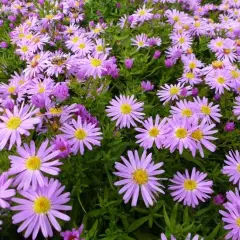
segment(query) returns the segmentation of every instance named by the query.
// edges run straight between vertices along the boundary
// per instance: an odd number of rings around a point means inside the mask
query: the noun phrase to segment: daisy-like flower
[[[148,36],[146,34],[142,33],[142,34],[136,36],[136,39],[131,38],[133,39],[131,39],[132,43],[133,46],[137,46],[138,48],[136,49],[138,49],[142,48],[147,47],[149,46],[148,41]]]
[[[208,103],[208,99],[205,97],[204,96],[202,100],[200,97],[198,97],[194,99],[195,107],[196,107],[196,111],[199,117],[202,118],[206,118],[208,122],[208,123],[212,123],[213,120],[217,122],[220,122],[220,119],[222,115],[220,113],[219,105],[213,105],[213,103],[212,102]]]
[[[218,70],[220,69],[212,71],[210,74],[208,74],[205,79],[207,85],[209,85],[211,89],[215,89],[215,93],[222,94],[224,93],[224,89],[230,90],[229,85],[230,87],[230,76],[226,70]]]
[[[204,152],[202,146],[202,145],[210,151],[213,152],[216,150],[216,146],[210,141],[215,140],[218,138],[211,136],[219,131],[215,130],[212,129],[215,127],[215,124],[208,124],[206,118],[203,119],[199,125],[199,119],[197,118],[193,118],[193,120],[191,124],[192,125],[192,129],[191,138],[196,141],[197,148],[193,148],[192,151],[192,155],[195,156],[197,149],[200,153],[201,157],[204,157]]]
[[[80,68],[79,70],[84,72],[84,75],[88,77],[92,76],[94,78],[101,78],[105,70],[106,72],[107,70],[104,66],[105,63],[107,58],[107,55],[102,55],[104,54],[97,55],[97,54],[93,57],[92,58],[89,54],[88,58],[81,59],[80,62]]]
[[[179,83],[178,84],[172,85],[173,84],[167,85],[166,83],[163,87],[162,85],[161,88],[163,90],[158,90],[157,94],[160,100],[160,101],[165,102],[162,104],[165,104],[171,100],[178,100],[181,94],[182,89],[185,88],[187,91],[191,89],[191,87],[189,86],[185,87],[183,84]]]
[[[169,148],[171,153],[178,149],[180,154],[182,154],[183,150],[184,149],[188,149],[192,150],[195,146],[194,140],[191,138],[192,128],[190,122],[189,124],[189,119],[185,118],[180,118],[176,116],[174,116],[170,119],[168,119],[168,131],[167,136],[165,140],[164,147]]]
[[[186,50],[190,48],[193,40],[192,39],[187,32],[178,33],[173,32],[170,37],[174,46],[182,48],[184,50]]]
[[[84,57],[89,54],[90,54],[94,47],[92,40],[85,38],[81,38],[77,43],[75,46],[73,46],[72,50],[77,53],[78,56],[80,57]]]
[[[83,232],[84,225],[83,224],[78,228],[80,229],[74,229],[73,227],[72,231],[66,230],[68,231],[62,232],[61,233],[60,235],[63,237],[63,240],[83,240],[85,239],[81,237],[81,236]]]
[[[200,72],[201,68],[205,65],[202,62],[196,59],[195,55],[191,54],[193,55],[187,56],[183,56],[182,59],[181,59],[184,65],[184,71],[186,72],[190,72],[190,71],[195,73]]]
[[[192,86],[196,84],[198,84],[202,82],[203,81],[200,77],[198,73],[190,72],[191,71],[183,73],[182,77],[178,79],[179,82],[183,84],[190,84]]]
[[[22,147],[18,147],[17,152],[20,156],[9,156],[10,162],[11,162],[11,166],[9,170],[9,175],[15,175],[13,185],[17,186],[18,191],[20,189],[26,190],[31,186],[35,191],[38,186],[43,187],[44,185],[44,177],[43,173],[53,175],[58,175],[60,171],[58,166],[62,164],[56,157],[59,155],[60,151],[54,150],[55,146],[48,147],[48,140],[45,140],[36,151],[36,146],[34,141],[31,141],[29,147],[25,142]]]
[[[216,39],[211,40],[208,46],[210,49],[210,50],[214,52],[223,51],[224,43],[224,38],[217,37]]]
[[[146,21],[151,20],[154,14],[153,14],[150,12],[154,9],[146,9],[145,4],[144,4],[142,8],[137,9],[134,13],[133,16],[136,17],[139,22],[142,22]]]
[[[21,59],[24,60],[25,60],[33,54],[34,47],[27,42],[20,42],[18,45],[18,49],[17,47],[16,52],[19,56],[20,54]]]
[[[240,198],[239,191],[236,187],[235,192],[231,191],[227,192],[226,195],[228,201],[224,204],[224,206],[225,210],[221,210],[219,211],[222,216],[223,216],[222,219],[225,224],[224,229],[227,229],[225,230],[229,231],[225,238],[226,239],[238,240],[240,235]]]
[[[137,102],[137,101],[132,94],[132,96],[128,96],[120,95],[120,97],[116,97],[116,99],[112,99],[110,102],[111,106],[107,106],[106,113],[107,111],[107,116],[111,118],[112,121],[118,120],[116,122],[116,126],[118,126],[121,128],[125,128],[125,127],[129,128],[132,126],[136,127],[136,125],[135,121],[140,122],[143,118],[144,113],[142,113],[144,103],[140,102]]]
[[[63,136],[67,139],[68,139],[70,146],[71,144],[72,153],[76,155],[78,151],[83,155],[84,153],[84,146],[91,150],[93,149],[92,145],[96,145],[99,146],[101,145],[100,141],[102,138],[102,133],[100,132],[100,128],[96,127],[95,128],[96,124],[88,123],[85,121],[83,122],[81,117],[78,116],[77,122],[74,118],[70,123],[64,123],[63,127],[59,129],[65,134]]]
[[[156,200],[155,197],[159,192],[164,194],[164,191],[161,189],[165,187],[157,181],[162,179],[155,176],[159,175],[165,172],[160,168],[164,165],[162,162],[154,164],[152,160],[152,156],[151,152],[148,156],[145,150],[140,158],[139,153],[135,150],[134,152],[128,151],[128,161],[125,157],[121,156],[123,163],[116,162],[115,167],[118,171],[113,173],[116,175],[124,179],[114,183],[115,186],[124,186],[120,189],[119,194],[124,193],[123,199],[125,203],[128,203],[132,197],[131,205],[136,206],[140,194],[141,194],[145,204],[148,207],[153,205]]]
[[[9,202],[8,202],[15,194],[15,190],[13,189],[9,189],[9,188],[12,183],[13,179],[8,179],[8,172],[5,172],[0,175],[0,208],[9,208],[10,206]]]
[[[21,232],[25,230],[24,237],[27,238],[32,234],[32,239],[35,240],[40,230],[45,238],[52,237],[53,233],[52,226],[58,231],[61,232],[61,227],[57,221],[56,218],[60,219],[64,221],[70,221],[70,217],[60,211],[68,211],[72,209],[71,206],[65,205],[70,199],[70,192],[62,193],[65,187],[60,184],[58,180],[44,178],[44,187],[38,187],[37,190],[29,189],[25,191],[21,191],[19,192],[22,198],[13,198],[12,201],[18,204],[10,209],[14,211],[20,211],[12,216],[13,224],[21,223],[20,227],[18,228],[18,232]]]
[[[212,188],[213,182],[209,180],[204,180],[208,174],[197,171],[196,172],[196,168],[193,168],[191,174],[190,174],[186,168],[185,173],[185,174],[178,172],[174,175],[173,179],[169,179],[173,184],[169,186],[169,190],[172,190],[171,195],[174,199],[174,201],[183,202],[184,205],[190,206],[194,208],[198,205],[199,205],[199,201],[205,202],[210,196],[213,192]]]
[[[185,99],[178,102],[176,102],[176,106],[171,106],[171,108],[170,113],[174,116],[176,116],[182,118],[190,118],[196,115],[195,111],[194,113],[193,103]]]
[[[231,178],[228,180],[231,182],[233,182],[233,184],[238,184],[239,188],[240,186],[240,155],[238,150],[234,151],[236,152],[230,150],[228,155],[226,155],[226,159],[224,162],[225,164],[221,172]]]
[[[0,116],[0,150],[1,150],[7,145],[8,141],[9,143],[8,149],[10,150],[15,143],[19,146],[21,145],[21,135],[29,136],[30,134],[31,133],[27,130],[34,129],[34,125],[40,123],[41,119],[37,117],[33,117],[33,115],[37,113],[39,110],[37,109],[33,110],[30,106],[22,104],[20,108],[20,110],[15,104],[13,111],[14,112],[12,112],[7,109],[5,111],[6,114]]]
[[[141,132],[140,133],[136,135],[137,142],[136,143],[140,144],[140,146],[146,149],[151,148],[153,145],[155,143],[158,149],[162,148],[163,142],[165,138],[165,135],[168,131],[166,125],[167,119],[165,118],[161,120],[160,119],[159,115],[157,115],[154,124],[154,121],[152,117],[149,117],[147,120],[143,121],[143,127],[145,128],[136,128],[135,130],[139,132]]]
[[[240,97],[236,97],[235,100],[234,104],[237,105],[233,107],[233,112],[235,116],[237,116],[238,121],[240,118]]]

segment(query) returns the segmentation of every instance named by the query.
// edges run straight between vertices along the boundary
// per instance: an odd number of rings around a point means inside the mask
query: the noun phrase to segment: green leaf
[[[209,236],[204,239],[207,240],[214,240],[217,235],[217,233],[218,233],[220,228],[220,224],[218,224]]]
[[[172,226],[168,215],[166,211],[165,207],[163,207],[163,213],[165,222],[169,229],[172,230]]]
[[[147,216],[144,217],[139,219],[133,222],[129,227],[127,231],[130,232],[132,232],[138,228],[142,225],[147,221],[148,221],[149,217]]]

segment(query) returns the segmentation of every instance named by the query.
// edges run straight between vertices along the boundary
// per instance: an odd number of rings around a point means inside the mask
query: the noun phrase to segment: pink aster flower
[[[219,70],[215,70],[208,74],[205,79],[206,84],[210,86],[211,89],[215,89],[215,93],[218,94],[223,94],[225,89],[230,90],[229,85],[230,87],[230,76],[226,70],[221,70],[217,69]]]
[[[94,47],[94,45],[92,41],[92,40],[85,38],[80,38],[76,45],[74,45],[72,49],[77,55],[81,57],[85,57],[87,55],[91,53]]]
[[[120,97],[116,97],[116,99],[112,99],[110,102],[111,106],[107,106],[106,113],[107,111],[107,116],[111,118],[112,121],[117,120],[115,125],[121,127],[119,128],[123,128],[125,127],[130,128],[130,126],[134,126],[135,128],[136,124],[135,121],[140,122],[143,118],[144,113],[142,113],[144,103],[140,102],[137,102],[137,101],[132,94],[132,96],[128,96],[120,95]]]
[[[187,72],[199,73],[201,70],[201,69],[204,65],[200,60],[196,59],[195,55],[191,54],[193,55],[187,56],[182,56],[182,58],[181,59],[184,65],[184,71]]]
[[[183,84],[179,83],[178,84],[172,85],[173,84],[168,85],[166,84],[163,86],[161,86],[161,90],[158,90],[157,94],[161,102],[165,102],[162,104],[165,104],[171,100],[178,100],[181,94],[182,89],[185,88],[186,90],[190,90],[192,88],[189,86],[185,87]]]
[[[223,216],[222,219],[225,224],[224,229],[228,231],[227,236],[226,234],[225,239],[227,239],[238,240],[240,235],[240,198],[239,191],[236,187],[235,192],[231,191],[227,191],[226,196],[228,201],[224,204],[223,205],[225,209],[219,211],[222,216]]]
[[[180,118],[176,116],[174,116],[170,119],[168,119],[168,133],[165,135],[167,136],[165,140],[164,147],[169,148],[171,153],[178,149],[180,154],[182,154],[183,150],[184,149],[188,149],[192,150],[195,146],[194,140],[191,138],[192,128],[191,124],[187,118]]]
[[[208,123],[212,123],[213,121],[220,122],[220,119],[222,115],[220,113],[219,105],[213,105],[213,103],[211,102],[209,103],[207,98],[205,97],[204,96],[202,100],[200,97],[198,97],[194,99],[195,107],[197,114],[200,118],[206,118],[208,122]]]
[[[13,179],[8,179],[8,172],[5,172],[0,175],[0,208],[9,208],[10,206],[9,202],[8,202],[15,194],[15,190],[13,189],[9,189],[10,185],[11,186]]]
[[[68,139],[69,143],[71,146],[72,151],[75,156],[79,150],[82,156],[84,153],[84,146],[91,150],[93,149],[92,145],[96,145],[99,146],[101,145],[100,141],[102,138],[102,133],[100,132],[100,128],[96,127],[96,124],[88,123],[85,121],[83,122],[81,117],[78,116],[77,122],[74,118],[70,123],[64,123],[62,128],[59,129],[65,134],[63,136],[67,139]]]
[[[9,170],[9,175],[15,175],[13,185],[17,186],[18,191],[20,189],[26,190],[31,186],[35,191],[38,186],[43,187],[44,185],[44,177],[43,173],[51,175],[58,175],[60,171],[59,167],[62,163],[56,158],[59,154],[59,150],[54,150],[54,146],[48,147],[48,140],[45,140],[36,151],[36,146],[34,141],[31,141],[29,146],[25,142],[22,147],[18,146],[17,150],[18,156],[9,156],[10,162],[11,162],[11,166]]]
[[[180,118],[190,118],[196,115],[195,111],[194,110],[193,103],[185,99],[183,100],[178,101],[180,102],[176,102],[176,106],[171,106],[171,108],[170,113],[173,115],[171,116],[176,116]]]
[[[124,186],[120,189],[119,194],[124,193],[123,199],[125,203],[128,203],[132,197],[131,205],[136,207],[139,196],[140,192],[144,201],[144,202],[147,207],[152,206],[156,200],[154,195],[157,195],[159,192],[164,194],[164,191],[161,189],[165,187],[159,183],[160,178],[156,177],[156,175],[159,175],[165,172],[160,168],[164,165],[162,162],[155,164],[152,160],[152,154],[147,155],[145,150],[140,158],[139,153],[135,150],[134,152],[128,151],[128,161],[125,157],[121,156],[123,163],[115,162],[115,168],[119,171],[114,173],[116,175],[124,179],[114,183],[115,186]]]
[[[199,73],[195,73],[190,71],[188,72],[183,73],[182,77],[178,79],[178,83],[179,82],[183,84],[190,84],[192,86],[198,84],[199,84],[203,81],[200,76]]]
[[[137,9],[134,13],[133,16],[137,18],[137,21],[142,22],[147,21],[152,19],[153,15],[151,12],[153,9],[146,9],[145,3],[142,8]]]
[[[21,145],[21,135],[29,136],[30,134],[29,130],[34,129],[34,125],[40,123],[41,119],[37,117],[33,117],[33,115],[37,113],[39,110],[37,109],[33,110],[33,108],[27,105],[22,104],[20,108],[20,110],[15,104],[13,111],[14,112],[12,112],[7,109],[5,111],[6,114],[0,116],[0,148],[1,150],[9,143],[8,149],[10,150],[15,143],[19,146]]]
[[[80,69],[79,70],[84,72],[84,75],[88,77],[99,78],[101,78],[105,70],[106,72],[107,70],[104,66],[105,63],[107,58],[107,55],[100,54],[102,55],[96,55],[93,57],[92,58],[89,54],[88,58],[81,59],[80,62],[80,66],[79,64]]]
[[[131,38],[133,39],[131,39],[132,43],[132,45],[139,47],[136,49],[145,48],[143,47],[147,47],[149,46],[148,41],[148,37],[147,35],[142,33],[142,34],[136,36],[136,39]]]
[[[173,179],[169,179],[172,183],[173,184],[169,186],[169,190],[172,190],[171,195],[174,199],[174,201],[183,202],[184,205],[190,206],[194,208],[198,205],[199,205],[199,201],[205,202],[210,196],[213,192],[212,188],[213,182],[209,180],[204,180],[208,174],[197,171],[196,172],[196,168],[193,168],[191,174],[189,174],[188,170],[185,170],[185,174],[178,172],[174,175]]]
[[[177,47],[179,47],[184,50],[186,50],[191,47],[193,39],[192,41],[192,39],[187,32],[177,33],[178,32],[174,32],[170,35],[171,41],[172,39],[172,44]]]
[[[234,104],[236,105],[233,107],[233,112],[235,116],[237,116],[238,121],[240,118],[240,97],[236,97],[235,100]]]
[[[24,191],[20,191],[19,193],[23,198],[13,198],[12,201],[18,204],[10,209],[19,212],[12,216],[13,224],[21,223],[20,227],[18,228],[18,232],[26,231],[25,232],[23,237],[28,238],[32,233],[32,239],[35,240],[40,230],[45,238],[52,237],[53,233],[52,227],[53,225],[54,229],[60,232],[61,231],[61,227],[57,221],[56,218],[60,219],[64,221],[70,221],[70,217],[60,211],[68,211],[72,209],[71,206],[65,205],[70,199],[70,193],[62,193],[65,187],[61,185],[58,180],[44,178],[44,187],[39,187],[35,190],[31,189]]]
[[[230,150],[228,155],[226,155],[226,159],[224,162],[225,164],[222,170],[223,171],[221,172],[231,178],[228,180],[234,184],[238,184],[238,185],[240,189],[240,155],[238,150],[234,151],[236,152]]]
[[[153,145],[155,143],[158,149],[162,148],[162,146],[166,136],[165,135],[168,131],[166,125],[166,123],[167,119],[165,118],[161,120],[160,119],[159,115],[157,115],[154,124],[154,121],[152,117],[150,117],[142,123],[144,128],[136,128],[135,130],[140,133],[136,135],[137,142],[136,143],[140,144],[140,146],[146,149],[151,148]]]
[[[78,228],[80,229],[77,229],[73,228],[72,231],[66,230],[68,231],[62,232],[61,231],[61,236],[62,236],[64,240],[84,240],[86,239],[81,237],[81,236],[83,232],[84,225],[83,224]]]

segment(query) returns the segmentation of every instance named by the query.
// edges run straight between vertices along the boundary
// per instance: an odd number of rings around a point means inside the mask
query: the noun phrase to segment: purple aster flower
[[[167,119],[165,118],[161,120],[160,119],[159,115],[157,115],[155,120],[155,124],[152,117],[150,117],[142,123],[144,128],[136,128],[135,130],[140,133],[136,135],[137,142],[135,143],[140,143],[140,146],[146,149],[151,148],[153,145],[155,143],[158,149],[162,148],[166,135],[165,135],[168,131],[167,124],[166,126]]]
[[[198,96],[199,91],[198,88],[193,88],[192,91],[192,96],[194,97]]]
[[[13,224],[21,223],[20,227],[18,228],[18,232],[26,231],[25,232],[23,237],[28,238],[32,233],[32,239],[35,240],[40,230],[45,238],[52,237],[53,233],[52,226],[59,232],[61,231],[61,227],[56,218],[60,219],[64,221],[69,221],[70,217],[60,211],[68,211],[72,209],[72,206],[65,205],[70,199],[70,192],[62,193],[65,187],[61,185],[58,180],[44,178],[44,182],[43,187],[39,187],[35,190],[31,189],[24,191],[20,191],[19,194],[23,197],[19,198],[13,198],[12,201],[18,204],[10,209],[14,211],[20,211],[12,216]]]
[[[55,87],[53,91],[53,95],[57,98],[58,101],[62,101],[66,100],[69,96],[69,89],[66,83],[62,82],[63,83],[58,83]]]
[[[70,123],[64,123],[63,127],[60,129],[64,134],[63,136],[66,138],[71,146],[71,151],[76,155],[78,151],[79,151],[82,156],[84,153],[84,146],[91,150],[93,149],[92,145],[96,145],[99,146],[101,145],[100,141],[102,138],[102,133],[100,132],[100,128],[95,127],[95,125],[90,123],[88,123],[85,121],[83,122],[81,117],[78,116],[78,117],[77,121],[73,119]]]
[[[12,112],[7,109],[5,110],[6,114],[0,116],[0,149],[3,149],[7,144],[9,141],[9,145],[8,149],[10,150],[15,143],[19,146],[21,145],[21,135],[29,136],[30,134],[31,133],[27,130],[34,129],[34,125],[40,123],[40,118],[34,117],[32,116],[35,114],[39,111],[38,109],[34,110],[30,107],[30,106],[22,104],[19,110],[18,106],[14,106],[14,108],[13,112]]]
[[[178,172],[174,175],[174,178],[169,180],[173,183],[173,184],[169,186],[169,190],[172,190],[171,195],[174,199],[174,201],[183,202],[184,205],[191,206],[194,208],[198,205],[199,205],[199,200],[203,202],[204,202],[210,197],[209,195],[213,192],[212,188],[213,182],[208,180],[204,180],[208,174],[197,171],[196,172],[196,168],[193,168],[191,173],[190,175],[187,169],[185,170],[185,174]]]
[[[136,125],[135,121],[140,122],[143,118],[144,113],[142,113],[144,103],[140,102],[137,102],[137,101],[132,94],[132,96],[128,96],[120,95],[120,97],[116,97],[116,99],[112,99],[110,102],[111,106],[107,106],[106,113],[107,111],[107,116],[111,118],[113,121],[116,120],[116,126],[118,126],[121,128],[125,128],[125,127],[129,128],[132,126],[136,127]]]
[[[47,98],[49,97],[45,96],[45,94],[37,93],[39,94],[36,94],[32,95],[31,101],[34,106],[38,108],[45,108],[46,98]]]
[[[155,59],[157,59],[161,56],[161,52],[158,50],[157,49],[154,53],[153,58]]]
[[[171,68],[174,64],[174,63],[171,58],[169,58],[165,60],[165,64],[166,68]]]
[[[0,43],[0,48],[7,48],[8,46],[7,42],[3,41],[1,42]]]
[[[0,208],[8,208],[10,207],[9,200],[10,200],[12,196],[14,196],[16,192],[15,191],[14,189],[9,189],[10,185],[11,186],[13,179],[8,179],[8,172],[5,172],[0,175]]]
[[[220,194],[216,195],[213,199],[213,203],[216,205],[222,205],[225,201],[226,200],[224,195]]]
[[[235,127],[235,123],[234,122],[230,122],[228,121],[225,126],[224,129],[226,132],[230,132],[234,131]]]
[[[9,15],[8,17],[9,21],[14,22],[16,21],[16,16],[13,15]]]
[[[84,240],[86,239],[81,237],[81,236],[83,232],[84,225],[83,224],[78,228],[80,229],[74,229],[73,227],[72,231],[66,230],[68,231],[62,232],[61,233],[60,235],[63,237],[63,240]]]
[[[131,69],[133,65],[133,59],[128,59],[130,58],[126,59],[125,60],[125,66],[127,69]]]
[[[136,39],[131,38],[132,44],[130,44],[138,47],[137,49],[144,48],[149,46],[148,41],[148,36],[146,34],[142,33],[142,34],[136,36]]]
[[[141,194],[145,204],[148,207],[153,205],[156,200],[154,195],[158,195],[159,192],[164,194],[164,191],[161,189],[165,187],[157,181],[162,179],[156,177],[156,175],[159,175],[165,172],[160,168],[164,165],[162,162],[155,164],[152,160],[152,154],[147,155],[145,150],[140,158],[139,153],[135,150],[134,152],[128,151],[128,161],[125,157],[121,156],[123,163],[115,162],[115,168],[119,171],[114,173],[114,174],[124,179],[114,183],[115,186],[124,186],[120,189],[119,194],[124,193],[123,199],[124,203],[128,203],[132,197],[131,205],[136,206],[140,194]]]
[[[62,136],[61,135],[57,135],[52,143],[52,144],[54,147],[54,149],[60,151],[60,153],[56,156],[59,158],[64,158],[70,155],[71,151],[70,145],[68,141]]]
[[[40,146],[37,151],[34,141],[31,141],[29,147],[25,142],[22,147],[18,146],[17,150],[18,156],[9,156],[10,162],[11,162],[11,166],[9,170],[9,175],[15,175],[13,185],[17,186],[18,191],[20,189],[26,190],[31,186],[35,191],[38,186],[43,187],[44,185],[44,177],[43,173],[53,175],[58,175],[60,171],[59,166],[63,164],[56,158],[59,154],[60,151],[54,149],[54,146],[48,147],[48,140],[45,140]]]
[[[119,2],[116,3],[116,8],[120,9],[121,7],[121,3]]]
[[[154,89],[154,85],[150,83],[152,82],[148,81],[142,81],[141,84],[142,89],[145,91],[150,91]]]

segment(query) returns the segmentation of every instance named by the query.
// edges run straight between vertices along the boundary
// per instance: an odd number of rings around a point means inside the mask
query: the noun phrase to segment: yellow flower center
[[[237,167],[237,171],[240,172],[240,164],[238,164]]]
[[[32,170],[34,171],[40,169],[41,165],[41,161],[39,157],[37,156],[31,156],[33,157],[29,157],[26,161],[25,165],[28,170]]]
[[[72,42],[74,43],[77,43],[79,40],[79,38],[80,37],[76,36],[72,38]]]
[[[51,208],[51,201],[46,197],[42,196],[35,199],[33,206],[33,209],[35,213],[40,214],[44,214],[48,213],[48,212]]]
[[[198,21],[194,23],[195,28],[196,27],[200,27],[201,25],[202,24]]]
[[[237,71],[236,70],[232,70],[231,72],[231,76],[235,79],[238,79],[236,78],[240,77],[240,73]]]
[[[54,16],[51,14],[47,15],[46,14],[46,18],[49,20],[53,19]]]
[[[19,80],[18,83],[19,85],[23,85],[25,82],[25,80],[23,79]]]
[[[44,93],[45,89],[44,87],[39,87],[38,92],[40,93]]]
[[[149,130],[149,135],[152,137],[157,137],[159,135],[160,131],[159,132],[158,128],[154,127]]]
[[[196,67],[196,63],[194,62],[190,62],[189,65],[190,70],[191,69],[195,69]]]
[[[8,88],[8,92],[11,94],[14,94],[16,89],[16,87],[14,86],[12,86]]]
[[[207,115],[210,115],[211,113],[211,108],[206,105],[203,105],[201,108],[201,112]]]
[[[184,186],[185,190],[190,191],[192,191],[196,189],[197,187],[197,182],[195,180],[191,180],[189,179],[184,181]]]
[[[175,95],[179,93],[180,89],[177,87],[172,87],[170,90],[170,94],[173,95]]]
[[[193,53],[193,49],[192,48],[188,48],[187,51],[188,54],[192,54]]]
[[[227,54],[231,53],[231,50],[229,49],[224,49],[224,53]]]
[[[201,140],[203,137],[203,132],[199,129],[198,129],[194,131],[191,135],[192,138],[196,140]]]
[[[144,9],[140,9],[142,10],[139,10],[138,14],[141,16],[143,16],[147,13],[146,12]]]
[[[193,73],[189,72],[190,73],[186,73],[186,77],[189,79],[193,79],[195,76]]]
[[[23,53],[29,52],[28,51],[28,47],[26,46],[22,46],[21,49]]]
[[[11,130],[14,130],[18,128],[21,124],[21,119],[18,117],[12,117],[8,120],[7,124],[7,128]]]
[[[122,114],[130,114],[132,110],[132,108],[130,104],[124,103],[126,104],[122,104],[120,108]]]
[[[218,83],[220,84],[224,84],[225,82],[225,78],[221,77],[220,76],[217,80]]]
[[[143,41],[139,41],[138,44],[138,46],[143,47],[144,46],[144,42]]]
[[[146,170],[142,169],[138,169],[134,171],[133,175],[133,179],[135,182],[135,183],[140,185],[144,184],[148,182],[148,174]]]
[[[222,68],[223,66],[223,62],[221,61],[213,61],[212,63],[212,67],[216,69],[218,68]]]
[[[86,46],[86,44],[82,43],[81,44],[80,43],[78,47],[81,49],[84,49]]]
[[[22,39],[22,37],[23,39],[25,35],[24,34],[24,33],[19,33],[18,36],[18,38]]]
[[[60,108],[50,108],[49,112],[54,115],[56,115],[61,114],[63,110]]]
[[[92,58],[90,61],[92,66],[94,67],[98,67],[101,66],[102,62],[100,59]]]
[[[185,43],[185,38],[184,37],[180,37],[179,40],[179,41],[181,44]]]
[[[186,108],[182,110],[182,115],[186,117],[191,117],[193,113],[192,114],[192,110],[188,108]]]
[[[216,46],[218,47],[222,47],[223,46],[223,42],[222,41],[218,41],[217,43],[216,41]]]
[[[74,135],[76,138],[80,140],[84,140],[87,136],[87,134],[84,129],[77,129]]]
[[[98,45],[96,48],[96,49],[98,52],[102,52],[104,48],[103,47],[102,45]]]
[[[179,19],[180,21],[179,16],[174,16],[173,19],[175,22],[179,21]]]
[[[100,28],[96,28],[92,31],[94,31],[94,33],[98,33],[102,30]]]
[[[187,130],[184,128],[178,128],[175,132],[176,137],[180,139],[185,138],[187,135]]]
[[[31,40],[33,37],[33,35],[31,34],[27,34],[26,37],[26,39]]]

